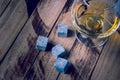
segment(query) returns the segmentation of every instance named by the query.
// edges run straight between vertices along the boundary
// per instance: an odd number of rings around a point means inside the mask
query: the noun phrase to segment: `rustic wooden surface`
[[[12,46],[11,45],[14,41],[17,36],[23,27],[26,22],[28,18],[27,13],[27,8],[26,4],[24,0],[12,0],[11,2],[4,12],[0,18],[0,63],[4,57],[7,53],[8,49]]]
[[[98,49],[92,49],[82,44],[81,44],[77,41],[73,30],[71,18],[71,6],[73,2],[73,0],[39,0],[38,4],[30,16],[30,12],[29,14],[30,4],[28,5],[27,0],[0,0],[0,80],[120,80],[120,75],[119,77],[120,71],[120,53],[120,33],[117,32],[110,37],[109,40],[105,46],[101,47]],[[56,59],[55,59],[51,53],[51,48],[57,44],[62,44],[62,46],[66,49],[67,53],[66,57],[73,66],[70,68],[68,73],[66,74],[61,73],[57,72],[54,68],[54,63]],[[47,47],[47,51],[40,51],[36,50],[35,46],[37,38],[40,34],[41,35],[48,37],[50,41],[49,43],[49,47]],[[68,24],[69,28],[69,34],[67,38],[62,38],[57,36],[57,26],[59,23]],[[34,3],[34,0],[29,1],[32,2]]]
[[[120,80],[120,74],[119,76],[120,72],[120,34],[119,34],[116,32],[115,34],[111,36],[109,41],[108,44],[107,43],[103,50],[101,55],[100,56],[99,60],[95,69],[91,78],[91,80]]]
[[[9,4],[10,4],[11,0],[0,0],[0,16],[3,14]]]

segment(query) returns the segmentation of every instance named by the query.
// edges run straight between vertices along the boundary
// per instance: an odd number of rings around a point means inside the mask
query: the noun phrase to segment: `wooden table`
[[[79,43],[76,39],[75,35],[73,34],[66,38],[61,38],[57,36],[57,25],[60,23],[68,24],[69,28],[70,31],[74,30],[73,29],[71,21],[70,10],[71,12],[71,6],[73,2],[73,0],[40,0],[37,6],[34,10],[32,14],[32,15],[28,13],[30,8],[27,3],[27,0],[0,0],[0,80],[120,80],[120,36],[118,32],[114,33],[109,39],[109,40],[106,45],[98,49],[92,49],[84,45]],[[74,68],[71,68],[69,73],[67,74],[58,73],[54,68],[53,64],[54,66],[55,59],[52,55],[50,49],[45,52],[36,50],[35,46],[37,38],[40,35],[45,36],[49,38],[51,44],[54,45],[58,44],[62,44],[63,46],[67,51],[68,55],[69,55],[67,59],[74,65]]]

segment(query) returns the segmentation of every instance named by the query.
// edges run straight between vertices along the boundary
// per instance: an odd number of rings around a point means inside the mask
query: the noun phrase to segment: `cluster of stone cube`
[[[52,55],[56,58],[56,61],[54,65],[55,69],[59,72],[66,73],[67,69],[69,68],[70,64],[68,60],[63,58],[66,54],[66,51],[62,45],[58,44],[59,45],[56,45],[53,47],[51,53],[52,51]],[[48,38],[43,36],[39,36],[37,40],[36,47],[36,49],[40,50],[45,51],[48,45],[49,41],[49,39]],[[68,31],[68,26],[65,24],[60,24],[59,23],[58,28],[57,32],[58,30],[57,34],[58,32],[58,37],[67,37]]]

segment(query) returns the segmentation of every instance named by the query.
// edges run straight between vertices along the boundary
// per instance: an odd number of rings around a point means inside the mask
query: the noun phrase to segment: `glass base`
[[[87,37],[76,31],[76,36],[78,41],[81,43],[85,44],[87,47],[94,48],[103,46],[108,40],[108,37],[104,38],[96,39],[98,38],[94,39],[96,38],[91,38]]]

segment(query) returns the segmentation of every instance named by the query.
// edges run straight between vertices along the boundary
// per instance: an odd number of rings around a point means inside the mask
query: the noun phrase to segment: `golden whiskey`
[[[75,30],[84,34],[91,37],[100,38],[106,37],[110,35],[114,32],[115,32],[118,27],[119,27],[120,23],[120,19],[115,16],[113,10],[112,12],[112,8],[111,10],[107,9],[106,5],[98,3],[91,3],[91,5],[95,5],[90,7],[89,7],[83,4],[76,4],[72,9],[72,20]]]

